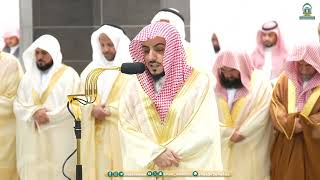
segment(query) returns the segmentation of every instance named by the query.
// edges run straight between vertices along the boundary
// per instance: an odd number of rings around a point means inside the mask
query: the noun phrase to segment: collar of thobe
[[[274,47],[266,47],[265,49],[264,47],[264,52],[267,53],[272,52],[273,48]]]
[[[273,47],[269,47],[271,48],[265,48],[264,51],[264,56],[265,60],[264,63],[263,68],[262,68],[268,78],[271,78],[272,72],[272,53]]]
[[[229,109],[232,109],[232,106],[233,102],[237,89],[233,88],[228,88],[230,89],[225,89],[227,90],[227,94],[228,100]]]
[[[157,95],[160,91],[164,83],[165,78],[163,77],[160,78],[160,79],[155,82],[155,87],[154,85],[155,89],[155,91]]]
[[[17,46],[10,47],[10,54],[14,54],[15,52],[19,47],[19,45],[15,45]]]

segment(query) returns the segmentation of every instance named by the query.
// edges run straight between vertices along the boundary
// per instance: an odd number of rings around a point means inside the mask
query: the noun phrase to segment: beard
[[[270,42],[271,41],[267,41],[263,43],[263,45],[265,48],[269,48],[273,47],[276,43]]]
[[[155,82],[159,81],[164,75],[165,77],[165,72],[163,71],[162,73],[158,74],[152,74],[150,73],[152,78]]]
[[[220,46],[219,45],[215,45],[213,46],[215,53],[218,53],[220,50]]]
[[[313,75],[301,75],[301,78],[303,82],[307,82],[313,78],[315,76]]]
[[[108,62],[110,62],[114,61],[115,56],[114,56],[103,54],[105,58]]]
[[[53,66],[53,61],[51,61],[48,63],[44,63],[43,60],[40,60],[36,62],[37,68],[41,71],[45,71],[49,69]]]
[[[160,63],[155,60],[153,60],[149,62],[146,65],[146,66],[148,70],[152,77],[153,75],[155,81],[156,80],[160,77],[160,79],[163,75],[164,77],[164,70],[161,63]]]
[[[226,79],[224,75],[222,73],[220,77],[220,82],[223,87],[227,89],[236,88],[234,89],[239,89],[243,87],[243,85],[240,78],[232,79]]]

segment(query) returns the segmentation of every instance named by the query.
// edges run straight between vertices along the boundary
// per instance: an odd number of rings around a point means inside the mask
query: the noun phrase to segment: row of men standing
[[[218,55],[213,70],[214,78],[211,73],[201,72],[187,65],[187,60],[196,61],[186,51],[186,46],[177,29],[170,25],[171,19],[163,17],[156,21],[165,20],[169,22],[155,22],[145,27],[131,42],[119,27],[108,25],[103,26],[92,34],[91,41],[93,52],[93,60],[79,76],[71,67],[63,65],[59,42],[52,35],[42,35],[22,54],[26,72],[23,76],[18,61],[2,51],[0,55],[2,85],[1,90],[1,150],[1,176],[5,179],[64,179],[61,172],[62,165],[67,156],[76,148],[73,132],[73,120],[66,108],[66,95],[83,92],[85,80],[89,72],[95,68],[117,66],[126,61],[143,62],[147,68],[145,73],[135,76],[127,76],[115,71],[104,72],[98,79],[98,99],[94,104],[82,107],[83,140],[82,153],[85,179],[106,179],[105,173],[109,170],[145,170],[150,169],[173,170],[227,170],[232,172],[230,179],[272,179],[276,180],[303,179],[315,179],[320,178],[317,152],[320,148],[319,135],[319,107],[320,46],[311,44],[299,45],[288,56],[283,46],[276,22],[267,22],[259,33],[258,41],[262,41],[251,58],[244,52],[221,50]],[[66,165],[66,173],[74,177],[75,158]],[[276,84],[272,87],[270,80],[279,77]],[[177,14],[168,9],[164,13]]]

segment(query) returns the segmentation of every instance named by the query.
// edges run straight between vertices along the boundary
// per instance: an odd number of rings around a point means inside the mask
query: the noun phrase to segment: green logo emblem
[[[198,176],[200,174],[196,171],[193,171],[192,175],[194,176]]]
[[[315,16],[312,16],[312,8],[311,4],[307,3],[305,3],[302,8],[303,14],[303,16],[300,16],[299,19],[302,20],[315,20]]]

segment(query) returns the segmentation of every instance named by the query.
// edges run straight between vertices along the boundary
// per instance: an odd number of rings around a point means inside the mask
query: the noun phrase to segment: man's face
[[[241,80],[240,73],[238,70],[228,67],[223,67],[219,70],[221,71],[220,77],[220,81],[221,85],[225,88],[235,88],[237,89],[243,87]]]
[[[19,43],[19,39],[15,36],[11,36],[11,37],[4,38],[4,40],[5,44],[9,47],[13,47],[17,45]]]
[[[303,60],[302,60],[298,62],[298,70],[300,74],[300,76],[301,74],[303,78],[308,79],[312,78],[315,73],[316,75],[316,71],[317,72],[315,68],[314,68],[309,64]]]
[[[277,36],[275,32],[262,32],[262,42],[264,47],[271,47],[275,45],[277,41]]]
[[[152,76],[156,76],[159,75],[164,74],[164,70],[163,61],[164,57],[165,45],[166,43],[164,38],[160,37],[156,37],[152,39],[148,39],[148,40],[143,42],[142,47],[144,55],[144,58],[145,64]]]
[[[52,67],[53,63],[53,60],[50,54],[46,51],[42,49],[38,48],[35,50],[36,62],[37,68],[42,71],[45,71]]]
[[[218,39],[216,34],[214,32],[211,39],[211,40],[213,48],[214,48],[215,53],[218,53],[220,51],[220,47]]]
[[[101,33],[99,37],[99,41],[102,53],[107,60],[109,61],[113,61],[115,57],[116,53],[116,50],[113,43],[109,37],[105,34]]]

